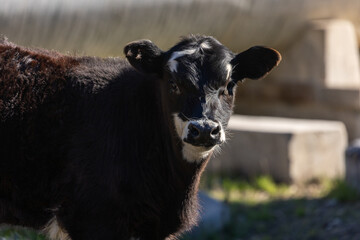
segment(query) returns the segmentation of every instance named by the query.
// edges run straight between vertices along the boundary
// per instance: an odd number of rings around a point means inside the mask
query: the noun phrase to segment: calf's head
[[[135,41],[125,46],[124,52],[129,62],[137,69],[146,74],[156,74],[164,82],[171,112],[173,116],[176,133],[183,143],[183,157],[189,161],[197,161],[207,157],[214,148],[226,140],[225,131],[232,111],[235,94],[235,89],[238,82],[246,78],[251,79],[258,79],[264,77],[275,66],[280,62],[281,56],[276,50],[268,48],[256,46],[238,54],[233,53],[213,37],[192,35],[185,38],[166,52],[159,49],[155,44],[148,40]]]

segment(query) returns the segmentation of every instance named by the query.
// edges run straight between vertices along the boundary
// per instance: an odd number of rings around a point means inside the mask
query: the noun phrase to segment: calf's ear
[[[160,49],[153,43],[149,40],[138,40],[140,41],[135,41],[127,44],[124,48],[124,53],[130,64],[138,70],[144,73],[155,74],[161,77],[162,73],[162,67],[163,51]]]
[[[238,54],[232,59],[231,64],[233,67],[232,78],[235,82],[243,80],[245,78],[254,79],[258,79],[262,78],[268,74],[274,67],[278,65],[281,60],[281,57],[280,53],[273,49],[259,46],[256,46]]]

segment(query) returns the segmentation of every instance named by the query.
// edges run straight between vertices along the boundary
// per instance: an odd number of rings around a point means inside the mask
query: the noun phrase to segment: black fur
[[[233,94],[224,92],[228,83],[224,77],[224,65],[236,56],[211,37],[190,36],[167,52],[162,51],[149,41],[136,42],[126,46],[125,53],[131,64],[118,58],[108,59],[64,56],[55,52],[22,48],[4,40],[0,41],[0,222],[42,229],[50,219],[56,218],[59,225],[68,233],[72,240],[107,239],[173,239],[196,223],[198,213],[197,190],[200,176],[209,158],[191,163],[184,160],[181,153],[182,143],[175,133],[172,117],[173,112],[180,112],[187,117],[192,117],[197,103],[188,100],[193,96],[200,96],[199,101],[204,101],[205,94],[217,92],[219,104],[202,102],[202,113],[207,106],[212,109],[213,118],[226,124],[232,108]],[[179,75],[171,74],[166,67],[166,62],[174,51],[184,48],[194,47],[204,40],[211,42],[212,49],[203,49],[180,64]],[[171,92],[171,81],[175,81],[176,87],[180,87],[184,95],[176,95]],[[269,64],[266,73],[278,62]]]

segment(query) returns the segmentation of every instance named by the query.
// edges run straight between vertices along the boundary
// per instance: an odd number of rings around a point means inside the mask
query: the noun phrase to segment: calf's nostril
[[[220,130],[220,126],[218,126],[211,131],[211,135],[215,136],[219,134]]]
[[[194,125],[190,125],[189,128],[190,134],[195,138],[199,136],[200,134],[199,128],[198,130]]]

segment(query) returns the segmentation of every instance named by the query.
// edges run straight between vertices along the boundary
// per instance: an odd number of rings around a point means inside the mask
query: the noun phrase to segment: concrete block
[[[355,102],[351,103],[351,97],[357,98],[357,93],[350,90],[331,90],[323,97],[329,100],[327,103],[316,101],[305,100],[301,102],[291,102],[290,99],[282,101],[274,99],[268,99],[265,97],[255,95],[255,91],[248,91],[254,93],[255,96],[250,96],[250,93],[246,93],[247,97],[237,95],[234,113],[246,115],[274,116],[290,118],[313,119],[323,119],[327,120],[340,121],[344,123],[346,127],[348,135],[348,139],[351,141],[360,137],[360,111],[355,109]],[[348,106],[343,106],[344,102],[348,102]],[[291,94],[291,88],[288,93]],[[345,94],[341,96],[336,94]],[[293,97],[292,100],[296,100]]]
[[[360,137],[360,72],[359,55],[354,28],[350,22],[337,19],[311,21],[302,35],[298,37],[292,46],[282,52],[283,59],[280,65],[262,82],[246,81],[244,86],[240,85],[238,89],[235,107],[236,114],[276,116],[298,118],[321,119],[340,121],[344,122],[347,128],[350,140]]]
[[[324,177],[335,178],[344,176],[345,166],[345,162],[344,155],[347,144],[347,134],[343,123],[334,121],[289,119],[285,118],[267,117],[255,117],[235,115],[231,119],[229,125],[231,139],[228,142],[223,148],[222,153],[211,160],[208,167],[208,172],[221,172],[235,174],[243,174],[250,177],[264,174],[272,176],[276,180],[286,182],[293,182],[298,183],[320,177]]]
[[[339,19],[329,19],[327,20],[319,20],[310,22],[303,36],[298,39],[293,46],[283,53],[283,60],[272,76],[279,81],[288,83],[290,81],[294,83],[308,84],[318,88],[353,89],[359,90],[360,86],[360,80],[359,55],[355,29],[351,22]]]

